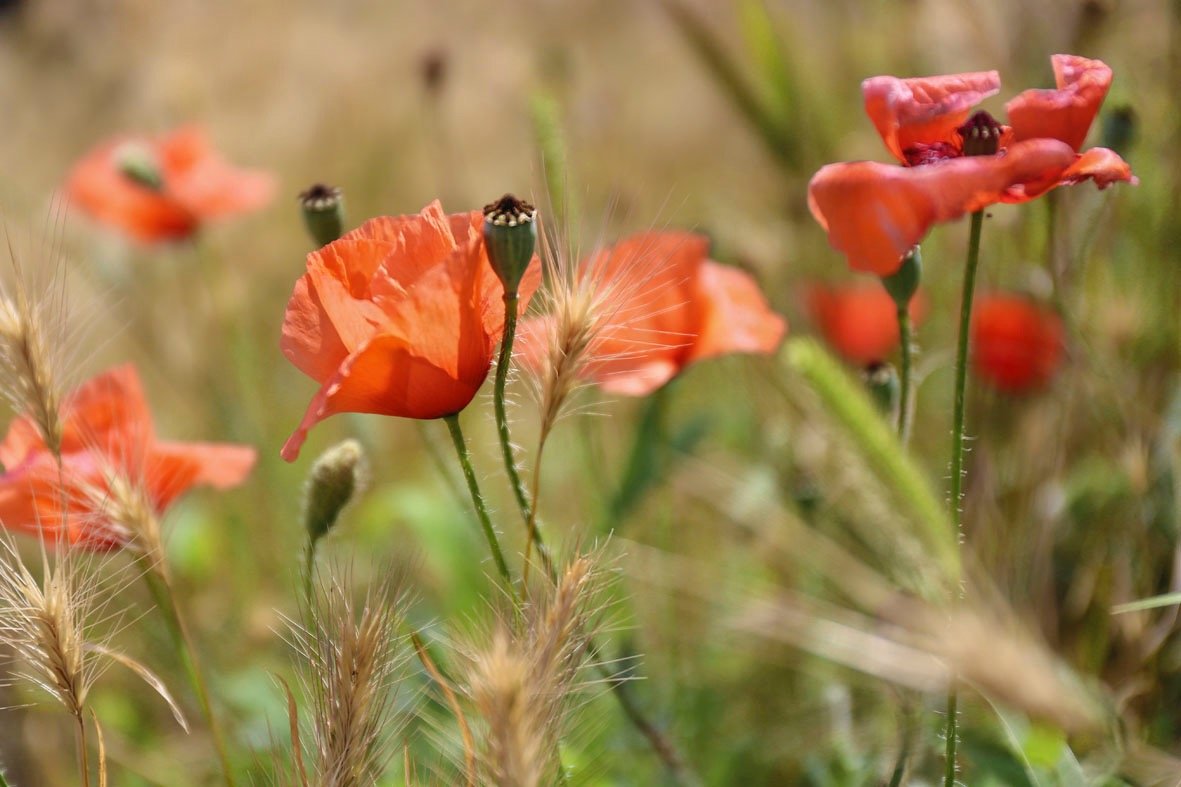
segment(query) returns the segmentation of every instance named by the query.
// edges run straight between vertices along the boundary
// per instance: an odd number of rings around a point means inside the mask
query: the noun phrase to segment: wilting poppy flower
[[[256,450],[245,445],[171,442],[157,439],[148,406],[135,368],[125,364],[91,379],[70,395],[59,408],[62,428],[61,469],[30,418],[22,416],[13,420],[0,446],[0,461],[5,469],[0,475],[0,524],[9,529],[42,536],[51,542],[63,534],[69,542],[102,551],[128,545],[135,535],[104,515],[104,506],[115,484],[139,485],[156,514],[162,513],[182,494],[197,484],[227,489],[244,481],[256,459]]]
[[[970,335],[973,368],[976,375],[999,390],[1012,394],[1022,394],[1044,387],[1053,377],[1061,363],[1064,350],[1063,327],[1059,316],[1048,307],[1019,294],[992,294],[979,297],[975,306]]]
[[[1112,70],[1100,61],[1069,55],[1055,55],[1052,59],[1057,89],[1024,91],[1005,105],[1012,126],[1003,126],[982,111],[969,116],[972,106],[999,92],[1000,80],[995,71],[911,79],[880,76],[862,82],[866,111],[889,150],[902,166],[868,162],[838,163],[824,166],[809,184],[809,205],[814,217],[828,233],[830,245],[845,254],[852,269],[883,275],[895,273],[904,255],[935,225],[997,203],[1021,203],[1058,186],[1092,179],[1100,189],[1118,181],[1136,182],[1129,167],[1115,152],[1101,147],[1078,153],[1111,82]]]
[[[730,353],[770,353],[777,347],[787,327],[784,318],[772,312],[751,275],[708,259],[708,240],[703,236],[685,232],[652,232],[631,236],[583,262],[581,275],[593,277],[599,290],[610,293],[603,300],[602,322],[586,352],[587,362],[581,366],[580,376],[611,393],[640,396],[658,389],[694,361]],[[544,355],[550,318],[539,316],[522,325],[522,364],[533,365]]]
[[[143,243],[183,239],[192,236],[205,221],[261,209],[270,201],[274,192],[274,180],[267,172],[237,169],[225,161],[212,147],[204,131],[191,125],[158,137],[124,136],[104,141],[78,161],[66,180],[65,192],[70,203],[99,222],[112,227]]]
[[[807,294],[807,308],[827,343],[848,361],[863,366],[882,361],[898,346],[900,338],[895,302],[879,282],[866,281],[838,287],[815,285]],[[912,323],[919,323],[926,313],[926,296],[921,290],[910,301],[908,308]]]
[[[338,412],[359,412],[428,420],[458,413],[471,401],[487,376],[504,322],[503,287],[489,263],[483,240],[483,214],[479,211],[446,216],[437,200],[416,215],[376,218],[307,256],[307,272],[299,279],[287,306],[280,348],[294,365],[321,384],[302,421],[280,452],[285,460],[295,460],[311,426]],[[523,311],[540,280],[540,262],[534,259],[520,284],[520,307]]]

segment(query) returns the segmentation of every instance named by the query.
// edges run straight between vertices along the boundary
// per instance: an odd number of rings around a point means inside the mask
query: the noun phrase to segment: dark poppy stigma
[[[964,156],[982,156],[995,155],[999,148],[1002,127],[1000,123],[987,112],[982,110],[974,113],[957,131],[963,140],[962,152]]]

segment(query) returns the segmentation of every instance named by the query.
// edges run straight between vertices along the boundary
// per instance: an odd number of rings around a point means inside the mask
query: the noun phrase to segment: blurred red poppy
[[[971,329],[971,345],[973,369],[977,376],[999,390],[1012,394],[1030,393],[1047,385],[1060,367],[1064,352],[1064,330],[1059,316],[1050,308],[1022,295],[998,293],[980,296],[975,306]]]
[[[240,170],[229,164],[213,149],[203,129],[188,126],[158,137],[122,136],[101,143],[78,161],[66,180],[65,191],[70,203],[97,221],[110,226],[136,240],[149,243],[189,238],[208,220],[254,211],[268,204],[275,191],[272,175],[256,170]]]
[[[457,413],[467,406],[485,380],[504,327],[503,287],[490,265],[483,240],[483,214],[479,211],[446,216],[437,200],[416,215],[376,218],[307,256],[307,271],[299,280],[288,303],[282,331],[281,350],[294,365],[321,384],[300,424],[281,450],[284,460],[295,460],[311,426],[338,412],[360,412],[428,420]],[[541,279],[540,262],[534,257],[519,288],[522,312]]]
[[[223,489],[239,485],[251,471],[257,455],[253,447],[228,444],[170,442],[157,439],[148,406],[135,367],[126,364],[94,377],[71,394],[60,407],[62,434],[60,468],[31,418],[20,416],[12,422],[0,446],[0,459],[5,469],[0,475],[0,520],[6,528],[44,537],[50,543],[63,535],[69,543],[104,551],[128,545],[135,535],[103,513],[114,484],[138,484],[157,514],[162,513],[182,494],[197,484]]]
[[[862,366],[883,361],[900,344],[895,302],[878,281],[864,281],[841,286],[815,285],[807,292],[807,308],[828,344],[847,361]],[[926,316],[927,298],[920,289],[909,303],[908,310],[912,323],[917,325]]]
[[[836,163],[821,168],[809,184],[809,205],[814,217],[828,233],[830,245],[845,254],[851,268],[880,275],[894,274],[909,249],[921,240],[935,223],[949,221],[999,202],[1021,203],[1056,187],[1092,179],[1100,189],[1118,181],[1136,182],[1127,163],[1111,150],[1099,148],[1078,152],[1112,80],[1112,70],[1100,61],[1067,54],[1052,57],[1057,89],[1025,91],[1005,105],[1012,125],[1003,126],[981,111],[968,118],[971,107],[999,91],[1000,81],[995,71],[911,79],[880,76],[862,82],[866,110],[886,145],[902,166],[868,162]]]
[[[729,353],[773,353],[786,331],[786,320],[772,311],[752,276],[740,270],[708,259],[709,243],[705,236],[684,232],[651,232],[631,236],[583,261],[580,274],[594,278],[596,287],[605,294],[602,307],[609,311],[587,350],[587,362],[581,367],[581,377],[612,393],[641,396],[660,388],[692,362]],[[542,345],[549,338],[548,317],[527,320],[521,331],[522,363],[533,364],[546,353]]]

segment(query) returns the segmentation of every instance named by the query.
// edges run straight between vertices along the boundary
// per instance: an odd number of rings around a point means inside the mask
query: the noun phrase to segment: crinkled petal
[[[815,218],[827,231],[830,245],[845,254],[852,269],[884,276],[896,272],[904,255],[923,238],[934,224],[952,220],[1005,199],[1011,190],[1018,187],[1027,189],[1026,199],[1057,185],[1059,176],[1076,158],[1071,148],[1056,140],[1035,140],[1015,144],[1005,155],[965,157],[920,167],[907,168],[871,162],[840,163],[822,167],[809,184],[809,206]]]
[[[456,249],[458,237],[453,230],[453,219],[461,217],[469,224],[480,213],[474,212],[451,217],[445,214],[439,200],[434,200],[418,214],[376,217],[367,221],[359,227],[343,236],[342,240],[374,240],[386,244],[389,251],[381,268],[384,278],[398,283],[402,287],[410,286],[422,274],[440,264]]]
[[[863,80],[862,87],[865,110],[892,154],[902,163],[907,163],[906,151],[913,148],[945,144],[959,148],[960,140],[954,131],[966,121],[972,107],[1000,91],[999,72],[987,71],[921,78],[900,79],[892,76],[881,76]]]
[[[1006,104],[1006,112],[1016,140],[1047,138],[1063,141],[1077,151],[1081,149],[1084,141],[1112,82],[1112,70],[1102,61],[1071,55],[1053,55],[1052,61],[1058,89],[1031,89],[1020,94]]]
[[[779,344],[787,329],[786,319],[771,310],[765,297],[751,275],[737,268],[706,260],[699,269],[696,284],[695,310],[697,322],[697,334],[689,354],[689,362],[730,353],[772,353]]]
[[[313,398],[299,426],[282,448],[281,455],[287,462],[296,459],[309,429],[331,415],[342,412],[355,412],[421,419],[432,419],[459,412],[470,402],[487,376],[490,357],[482,370],[468,370],[464,377],[455,377],[417,355],[398,336],[380,335],[374,337],[347,358]]]

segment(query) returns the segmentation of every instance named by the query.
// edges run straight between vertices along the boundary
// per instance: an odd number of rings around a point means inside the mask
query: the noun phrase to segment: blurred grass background
[[[379,214],[414,212],[437,196],[451,213],[476,208],[507,191],[545,196],[533,112],[548,107],[569,153],[562,173],[574,206],[568,231],[584,240],[654,227],[694,227],[712,236],[715,257],[753,271],[796,335],[812,331],[801,304],[804,283],[850,277],[805,209],[806,179],[827,161],[886,156],[860,105],[859,80],[875,74],[918,75],[998,68],[1005,86],[989,110],[1026,87],[1052,85],[1049,55],[1066,51],[1104,59],[1117,75],[1104,109],[1131,106],[1139,132],[1127,156],[1142,184],[1098,194],[1089,185],[1057,193],[1060,277],[1047,272],[1046,203],[994,208],[985,229],[981,288],[1024,289],[1055,302],[1068,324],[1069,363],[1049,392],[1022,400],[971,391],[967,543],[1016,611],[1080,671],[1104,681],[1133,738],[1175,749],[1181,648],[1166,612],[1110,617],[1109,605],[1175,589],[1177,560],[1181,221],[1181,4],[1143,0],[726,2],[398,2],[43,0],[6,4],[0,20],[0,92],[7,108],[0,152],[0,199],[8,224],[46,248],[60,245],[69,260],[72,309],[91,326],[76,353],[79,379],[124,359],[136,361],[147,383],[161,434],[179,439],[235,440],[258,445],[262,459],[248,486],[220,497],[196,493],[168,516],[169,547],[214,686],[230,717],[245,769],[285,728],[283,697],[268,673],[291,671],[278,613],[295,610],[301,480],[313,455],[344,435],[360,437],[371,455],[374,484],[329,546],[361,584],[397,565],[413,572],[421,624],[479,613],[487,565],[466,508],[451,495],[426,445],[446,446],[442,425],[340,415],[315,430],[301,463],[284,465],[277,453],[314,389],[276,350],[282,311],[308,251],[294,196],[316,180],[343,186],[351,223]],[[640,422],[657,417],[661,454],[643,463],[643,488],[616,523],[620,535],[785,587],[808,579],[770,567],[749,541],[707,509],[671,490],[703,460],[725,462],[823,529],[839,490],[808,462],[806,413],[784,404],[773,359],[727,358],[695,366],[654,405],[589,397],[589,409],[612,417],[569,419],[547,457],[542,515],[567,545],[595,540]],[[897,744],[896,693],[778,644],[735,634],[707,611],[626,576],[625,641],[646,656],[641,694],[710,784],[863,784]],[[230,161],[276,172],[281,196],[265,212],[208,228],[196,247],[130,248],[74,215],[60,234],[43,229],[54,192],[72,162],[102,138],[127,131],[161,131],[189,121],[204,125]],[[166,709],[124,675],[110,673],[96,696],[117,784],[197,784],[209,765],[206,739],[174,730]],[[913,450],[938,487],[946,474],[951,352],[966,226],[940,227],[924,246],[932,313],[918,334],[924,369]],[[69,784],[68,731],[56,714],[38,706],[0,714],[2,759],[27,783]],[[568,756],[605,784],[659,784],[659,768],[608,703],[596,702],[594,737]],[[464,419],[484,480],[513,542],[512,503],[501,475],[486,397]],[[162,674],[170,673],[162,626],[152,613],[122,636]],[[1003,746],[985,708],[975,707],[964,739],[970,761]],[[751,115],[709,60],[710,51],[731,66],[757,108]],[[531,447],[532,413],[522,386],[515,438]],[[968,784],[1013,784],[980,765]],[[1154,626],[1163,633],[1148,654],[1142,647]],[[933,745],[919,765],[937,765]]]

